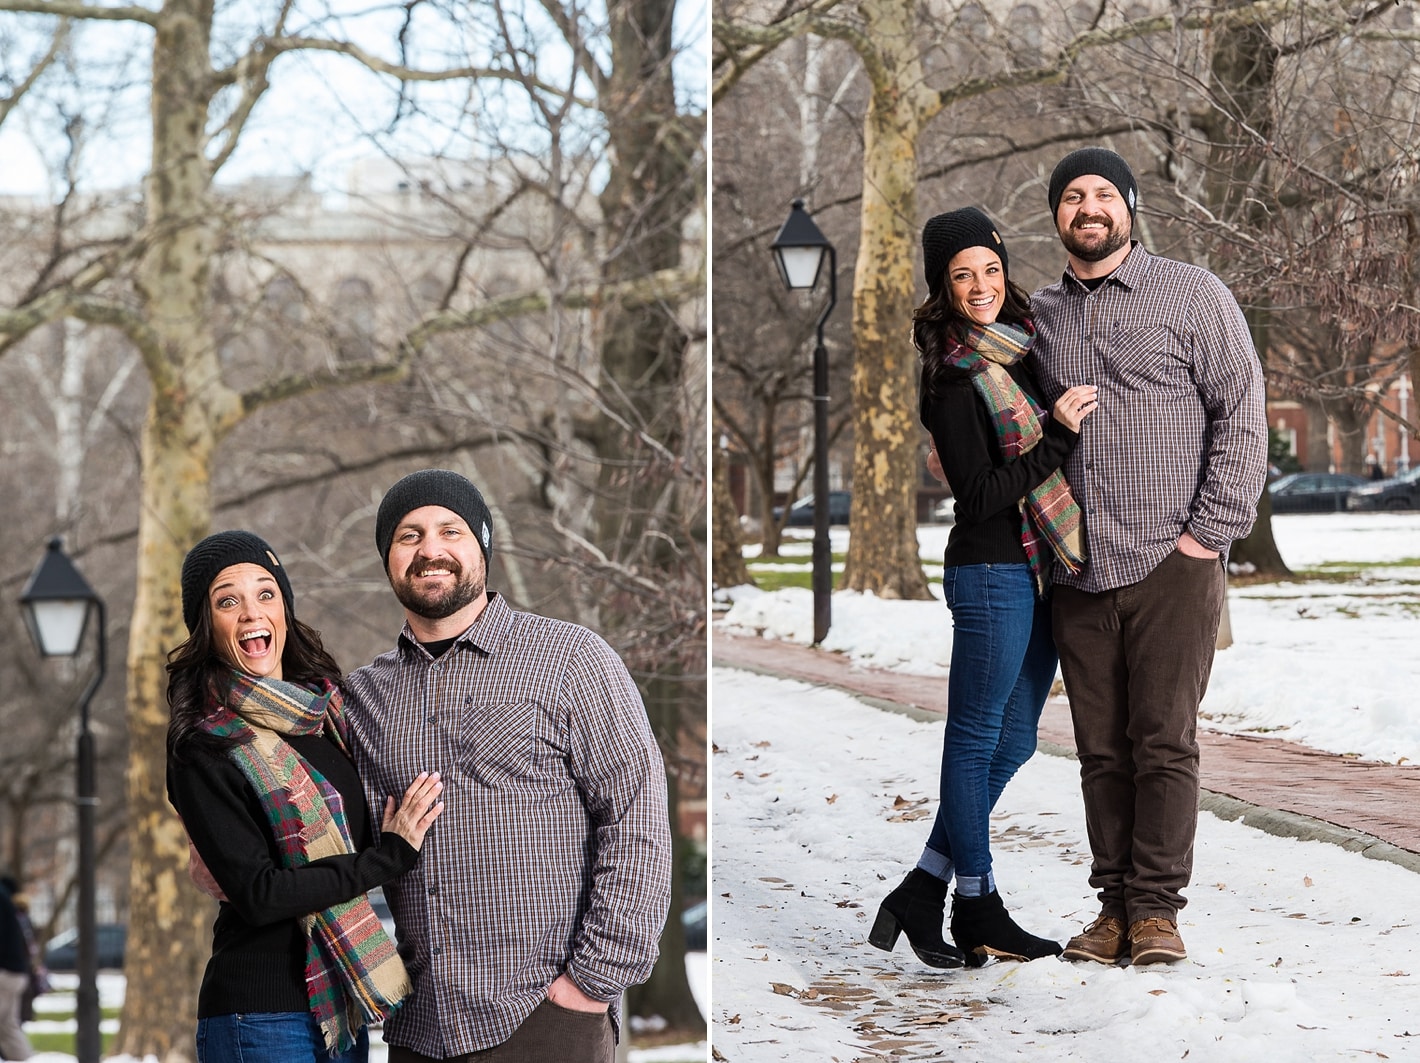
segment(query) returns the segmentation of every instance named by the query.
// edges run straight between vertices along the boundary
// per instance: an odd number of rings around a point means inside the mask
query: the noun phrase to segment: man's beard
[[[412,613],[427,620],[442,620],[458,612],[482,596],[485,590],[485,581],[476,578],[451,559],[436,564],[426,563],[411,565],[402,579],[391,582],[399,603]],[[416,585],[416,575],[421,571],[433,568],[447,568],[453,577],[453,585],[423,588]]]
[[[1083,262],[1096,262],[1104,260],[1128,244],[1130,237],[1129,228],[1116,228],[1109,217],[1099,216],[1087,216],[1078,219],[1068,228],[1061,233],[1061,241],[1068,253]],[[1087,244],[1078,232],[1074,226],[1086,221],[1104,223],[1107,227],[1101,240],[1096,244]]]

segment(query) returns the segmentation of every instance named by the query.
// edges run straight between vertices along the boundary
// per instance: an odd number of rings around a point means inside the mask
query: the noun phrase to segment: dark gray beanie
[[[1009,278],[1008,259],[1005,244],[991,219],[982,211],[974,207],[967,207],[931,217],[922,230],[922,241],[925,277],[929,291],[934,294],[941,288],[946,270],[952,258],[961,251],[971,247],[980,246],[994,251],[1000,258],[1004,274]]]
[[[1136,180],[1127,162],[1119,155],[1107,149],[1098,147],[1085,147],[1072,152],[1061,159],[1052,173],[1048,187],[1048,200],[1053,220],[1056,216],[1064,190],[1071,182],[1082,176],[1093,175],[1103,177],[1115,186],[1124,198],[1132,221],[1135,215],[1138,192]]]
[[[286,571],[269,544],[254,534],[240,529],[211,534],[188,551],[181,570],[181,586],[183,618],[190,633],[196,630],[212,582],[223,569],[236,564],[251,563],[263,568],[275,578],[283,596],[288,614],[294,616],[294,596]]]
[[[475,535],[482,549],[486,567],[491,565],[491,543],[492,523],[491,514],[480,492],[466,477],[448,470],[426,469],[405,476],[386,492],[378,510],[375,536],[377,548],[386,567],[395,529],[401,519],[415,509],[431,505],[445,507],[463,518]]]

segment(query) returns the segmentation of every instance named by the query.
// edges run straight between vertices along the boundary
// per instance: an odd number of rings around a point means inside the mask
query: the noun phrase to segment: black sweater
[[[386,833],[374,848],[366,800],[353,763],[330,739],[319,734],[287,738],[300,757],[324,776],[340,794],[357,853],[321,859],[299,868],[283,868],[273,834],[255,792],[230,757],[194,751],[188,763],[168,763],[167,790],[196,848],[228,899],[220,904],[213,932],[213,951],[200,988],[198,1014],[201,1018],[244,1012],[309,1012],[304,972],[306,948],[298,917],[352,898],[401,875],[415,865],[419,853],[400,836]]]
[[[944,559],[946,565],[1026,563],[1018,501],[1062,465],[1079,436],[1052,417],[1044,423],[1044,435],[1038,445],[1009,464],[1005,463],[989,411],[965,373],[946,384],[940,395],[929,399],[924,375],[921,388],[920,415],[923,424],[931,434],[955,502],[956,523],[950,533]],[[1005,367],[1014,381],[1038,404],[1044,406],[1036,380],[1024,362]]]

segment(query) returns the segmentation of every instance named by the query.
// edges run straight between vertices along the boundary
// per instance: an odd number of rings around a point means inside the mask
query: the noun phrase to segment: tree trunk
[[[131,836],[130,918],[125,963],[130,992],[126,996],[115,1051],[141,1058],[152,1055],[167,1063],[195,1059],[196,994],[210,949],[211,902],[188,883],[186,835],[166,799],[166,654],[187,637],[177,592],[185,552],[211,529],[211,465],[224,416],[220,403],[232,397],[220,381],[207,307],[209,266],[215,243],[210,225],[210,171],[203,154],[210,86],[208,65],[211,0],[166,0],[154,38],[152,97],[153,160],[145,188],[146,226],[152,243],[139,265],[137,287],[152,340],[147,355],[152,394],[142,437],[142,507],[139,521],[136,595],[129,642],[127,711],[130,745],[128,796]]]
[[[850,541],[841,587],[889,598],[924,599],[931,597],[917,550],[915,497],[922,432],[918,426],[916,353],[908,338],[914,289],[917,147],[921,118],[916,103],[904,87],[923,83],[914,5],[903,0],[866,0],[860,7],[868,23],[867,34],[879,49],[882,72],[873,78],[873,90],[865,120],[864,169],[860,243],[854,278],[853,321],[855,356],[851,390],[854,412],[854,452]]]
[[[689,540],[692,513],[703,512],[704,484],[695,492],[645,441],[652,438],[668,453],[682,455],[686,449],[684,379],[688,336],[670,306],[611,304],[607,309],[600,345],[604,402],[638,430],[628,431],[606,417],[593,440],[602,462],[596,534],[607,556],[666,587],[666,596],[653,601],[615,593],[600,604],[610,633],[644,637],[648,628],[675,640],[685,602],[672,600],[689,590],[691,558],[700,558],[699,586],[703,601],[704,557]],[[610,26],[612,74],[604,90],[609,126],[611,171],[600,201],[607,232],[618,235],[619,245],[603,265],[603,279],[612,282],[680,264],[682,223],[692,204],[690,168],[700,160],[677,114],[671,65],[673,0],[630,0],[612,6]],[[698,680],[688,672],[683,646],[654,653],[648,643],[641,651],[645,671],[653,673],[639,684],[666,761],[672,833],[677,851],[683,843],[676,817],[677,769],[684,714],[704,715],[704,658],[701,654]],[[660,1015],[673,1028],[699,1038],[706,1028],[686,978],[684,936],[679,924],[682,862],[672,859],[672,907],[652,980],[628,996],[637,1014]]]
[[[1212,45],[1211,71],[1215,95],[1227,102],[1230,112],[1211,123],[1207,191],[1210,208],[1217,217],[1234,220],[1246,226],[1250,222],[1264,224],[1267,204],[1258,178],[1265,164],[1245,140],[1232,135],[1230,120],[1243,123],[1266,136],[1274,127],[1273,89],[1278,53],[1265,26],[1256,24],[1230,27],[1218,32]],[[1234,544],[1229,561],[1253,566],[1258,574],[1277,577],[1290,575],[1272,532],[1270,496],[1264,485],[1254,526],[1248,537]],[[1245,313],[1259,358],[1265,368],[1269,354],[1271,311],[1269,298],[1264,294]],[[1223,0],[1222,8],[1239,6],[1240,0]]]
[[[755,583],[744,561],[738,514],[731,495],[729,483],[729,455],[727,451],[719,450],[713,465],[712,580],[716,587],[732,587]]]

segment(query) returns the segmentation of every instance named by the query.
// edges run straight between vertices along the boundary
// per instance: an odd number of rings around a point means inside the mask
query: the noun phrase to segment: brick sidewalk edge
[[[1199,808],[1227,821],[1240,821],[1245,825],[1275,836],[1332,844],[1372,859],[1393,863],[1415,873],[1420,873],[1420,855],[1361,831],[1341,826],[1293,812],[1264,807],[1224,794],[1202,789]],[[839,691],[871,707],[928,722],[942,720],[942,714],[877,696],[867,695],[846,686],[824,681],[811,684]],[[731,669],[776,678],[785,678],[806,683],[801,677],[785,675],[772,669],[743,662],[717,664],[713,667]],[[1076,759],[1073,749],[1043,739],[1038,742],[1038,751],[1057,757]]]

